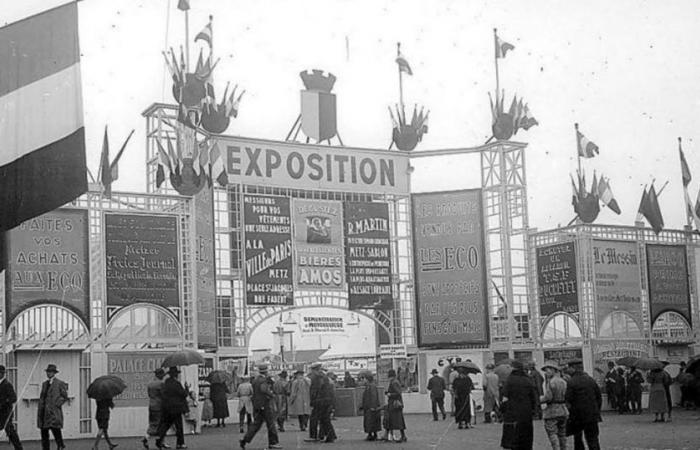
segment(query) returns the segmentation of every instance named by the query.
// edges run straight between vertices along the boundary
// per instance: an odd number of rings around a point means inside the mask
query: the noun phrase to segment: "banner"
[[[538,293],[541,317],[545,318],[555,312],[578,313],[578,294],[576,264],[576,254],[574,242],[566,242],[537,248],[537,257]]]
[[[345,221],[347,279],[349,295],[349,309],[367,308],[391,309],[393,305],[392,296],[389,215],[387,203],[362,202],[364,203],[344,203]]]
[[[106,284],[108,316],[118,308],[138,303],[149,303],[168,308],[176,308],[180,307],[178,275],[179,271],[178,258],[178,235],[177,218],[173,216],[122,214],[105,213],[104,218],[106,265]]]
[[[205,188],[192,197],[195,211],[195,257],[196,289],[197,325],[197,340],[198,348],[205,349],[213,349],[217,347],[216,310],[216,295],[214,233],[214,198],[213,189]]]
[[[281,305],[293,305],[292,264],[292,249],[290,213],[290,199],[285,197],[244,194],[243,200],[245,236],[244,241],[246,293],[246,304],[252,306]]]
[[[345,324],[342,316],[334,316],[326,315],[322,316],[310,315],[303,315],[301,318],[301,331],[302,335],[317,334],[327,335],[330,334],[346,334]]]
[[[5,234],[6,264],[5,279],[6,293],[5,297],[6,327],[22,311],[39,304],[51,304],[64,306],[80,317],[88,328],[90,328],[89,312],[90,284],[89,280],[88,219],[88,212],[84,210],[59,209],[26,221]]]
[[[576,359],[583,359],[583,353],[581,348],[572,348],[568,349],[544,349],[544,361],[553,361],[557,362],[560,366],[564,366],[570,361]],[[540,369],[538,366],[538,370]]]
[[[295,274],[294,278],[295,288],[301,290],[331,290],[346,291],[342,203],[337,201],[294,199],[293,204],[292,218],[294,227]]]
[[[626,356],[639,357],[646,357],[650,355],[650,349],[648,341],[627,339],[603,340],[597,340],[591,339],[591,348],[593,359],[593,370],[591,374],[601,386],[605,385],[603,381],[605,373],[609,370],[606,364],[611,361],[614,362],[619,359]]]
[[[642,327],[641,277],[637,243],[633,242],[593,240],[592,248],[593,252],[593,265],[595,277],[596,309],[598,328],[606,317],[614,311],[625,311],[634,319],[641,331]]]
[[[418,342],[420,346],[447,345],[475,345],[488,343],[487,301],[485,253],[483,225],[482,190],[469,190],[418,194],[412,195],[414,242],[414,257]]]
[[[649,300],[650,306],[652,327],[659,315],[670,310],[683,316],[692,327],[690,299],[688,280],[689,276],[688,272],[685,246],[658,245],[646,244]]]
[[[115,375],[122,379],[128,388],[122,393],[114,398],[115,407],[148,406],[149,399],[147,389],[147,384],[156,379],[154,373],[156,369],[160,368],[162,362],[169,353],[131,352],[127,353],[107,353],[107,363],[108,375]]]

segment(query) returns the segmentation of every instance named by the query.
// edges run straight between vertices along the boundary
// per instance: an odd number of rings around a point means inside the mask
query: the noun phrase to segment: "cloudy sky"
[[[509,99],[515,92],[526,100],[541,125],[515,137],[529,144],[526,151],[530,225],[543,230],[567,223],[573,216],[569,173],[576,169],[574,122],[600,147],[600,156],[584,163],[590,179],[593,169],[608,176],[623,211],[621,217],[603,209],[597,223],[633,224],[642,188],[655,177],[657,186],[670,181],[660,200],[667,226],[678,228],[685,224],[676,137],[683,136],[686,156],[695,177],[690,185],[693,200],[700,186],[700,129],[695,122],[700,115],[700,40],[696,38],[700,7],[694,0],[668,2],[620,0],[615,2],[509,1],[328,0],[247,2],[224,0],[191,0],[190,39],[205,25],[210,14],[214,16],[214,53],[222,59],[214,74],[219,93],[228,81],[247,89],[239,115],[228,130],[229,134],[283,140],[299,111],[300,70],[319,67],[337,75],[339,132],[347,146],[386,148],[390,141],[391,124],[386,107],[397,102],[396,41],[400,41],[415,74],[404,81],[406,103],[424,105],[431,110],[430,130],[418,150],[478,146],[490,136],[490,116],[487,93],[495,87],[492,28],[497,27],[501,38],[517,46],[501,63],[501,85]],[[145,122],[140,113],[154,102],[173,101],[160,51],[184,44],[184,14],[176,8],[177,0],[82,0],[79,7],[85,118],[90,168],[97,170],[104,124],[108,124],[113,153],[132,128],[137,131],[124,158],[117,189],[139,191],[145,190]],[[418,160],[414,188],[423,191],[479,186],[476,157],[431,162]],[[66,0],[0,0],[5,23],[28,7]],[[193,61],[201,44],[190,43]]]

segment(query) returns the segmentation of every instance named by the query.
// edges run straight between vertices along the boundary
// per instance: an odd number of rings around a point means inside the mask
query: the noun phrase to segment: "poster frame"
[[[690,280],[688,250],[688,246],[684,244],[675,244],[655,243],[647,242],[644,247],[646,272],[648,307],[649,332],[651,333],[657,318],[667,312],[674,312],[687,321],[688,328],[692,329],[693,325],[693,315],[692,294],[690,284]],[[649,247],[672,247],[683,248],[683,254],[686,274],[683,278],[687,294],[687,301],[686,305],[688,309],[688,318],[682,313],[668,308],[660,310],[655,317],[652,311],[652,293],[650,285],[650,273]]]

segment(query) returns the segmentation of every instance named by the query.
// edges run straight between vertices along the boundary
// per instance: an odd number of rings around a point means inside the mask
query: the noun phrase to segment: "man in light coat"
[[[68,400],[68,384],[57,378],[56,375],[59,372],[55,364],[49,364],[46,369],[47,380],[43,382],[40,395],[37,413],[37,425],[40,430],[41,436],[42,450],[50,450],[49,430],[53,434],[58,450],[65,449],[62,435],[63,419],[62,405]]]
[[[163,379],[166,373],[163,368],[157,368],[154,373],[154,380],[148,383],[147,388],[147,393],[149,398],[148,413],[148,420],[149,424],[145,435],[142,441],[143,446],[147,449],[149,448],[148,441],[149,436],[157,436],[158,430],[162,415],[162,397]]]
[[[486,371],[484,375],[483,384],[484,395],[483,399],[484,403],[484,423],[492,423],[492,413],[495,412],[499,402],[499,377],[494,373],[495,365],[490,363],[485,366]]]

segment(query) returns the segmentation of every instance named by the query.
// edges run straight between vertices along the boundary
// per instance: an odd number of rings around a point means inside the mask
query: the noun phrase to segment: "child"
[[[196,399],[195,394],[191,389],[190,391],[188,386],[187,407],[187,411],[184,415],[184,419],[191,424],[192,428],[192,434],[197,434],[197,424],[199,417],[199,410]]]
[[[96,419],[98,430],[93,447],[93,450],[98,450],[98,445],[102,435],[104,435],[105,439],[108,444],[110,449],[114,449],[118,445],[112,443],[108,434],[108,428],[110,416],[110,409],[114,407],[113,399],[108,399],[96,400],[97,407],[95,419]]]

